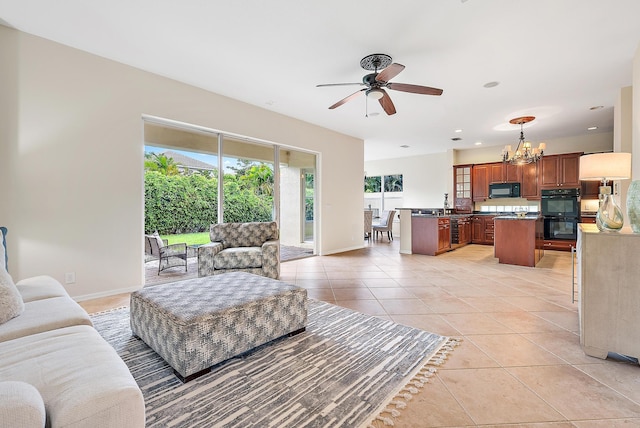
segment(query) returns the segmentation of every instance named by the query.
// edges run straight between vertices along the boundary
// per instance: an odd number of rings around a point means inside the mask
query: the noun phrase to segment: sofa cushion
[[[5,381],[0,383],[0,426],[5,427],[14,427],[27,428],[44,427],[46,422],[46,414],[43,400],[37,389],[33,386],[27,383],[19,381]]]
[[[0,381],[20,381],[28,383],[36,387],[43,399],[47,410],[48,424],[53,427],[112,427],[143,428],[145,423],[144,400],[141,392],[125,364],[115,351],[99,334],[96,330],[88,326],[73,326],[32,335],[9,341],[0,343]]]
[[[0,324],[4,324],[21,314],[24,310],[24,303],[20,294],[14,283],[12,278],[4,267],[0,267]]]
[[[17,282],[16,286],[24,302],[46,299],[54,297],[63,297],[68,296],[68,294],[63,286],[55,279],[49,276],[43,275],[24,279]]]
[[[210,234],[210,238],[212,242],[223,242],[225,247],[259,247],[268,240],[278,239],[278,230],[276,222],[251,222],[247,223],[231,223],[215,224],[211,225]]]
[[[252,268],[257,268],[262,267],[262,251],[260,247],[240,247],[236,248],[228,248],[215,255],[214,260],[214,265],[215,269],[229,269]]]
[[[12,319],[0,326],[0,342],[18,338],[29,335],[70,326],[79,325],[85,325],[92,326],[92,323],[87,313],[74,301],[68,297],[57,297],[24,303],[24,312],[18,317]]]

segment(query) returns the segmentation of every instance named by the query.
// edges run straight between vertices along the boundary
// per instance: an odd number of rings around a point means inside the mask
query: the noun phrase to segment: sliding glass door
[[[242,138],[198,127],[171,123],[144,121],[146,163],[145,167],[145,200],[145,232],[149,233],[157,230],[162,234],[167,234],[208,231],[210,223],[221,223],[277,220],[279,224],[281,244],[285,246],[305,247],[315,254],[316,184],[316,154],[246,138]],[[152,162],[167,166],[176,177],[161,177],[150,169],[156,168]],[[177,182],[188,183],[181,186],[172,185]],[[185,218],[178,222],[175,217]]]

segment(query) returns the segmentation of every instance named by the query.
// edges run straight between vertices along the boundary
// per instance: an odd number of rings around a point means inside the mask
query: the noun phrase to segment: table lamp
[[[580,157],[579,175],[579,179],[583,181],[590,181],[601,180],[601,185],[599,188],[599,208],[596,215],[596,225],[600,231],[618,231],[622,228],[624,220],[623,214],[614,197],[611,193],[611,188],[606,185],[607,180],[617,180],[628,179],[631,174],[631,153],[615,152],[617,153],[601,153],[585,155]]]

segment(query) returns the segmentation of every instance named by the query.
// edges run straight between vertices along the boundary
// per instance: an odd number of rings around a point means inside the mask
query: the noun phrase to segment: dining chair
[[[372,238],[373,216],[373,211],[369,210],[365,210],[364,213],[364,235],[365,239],[367,239],[371,240]]]
[[[378,232],[382,233],[386,231],[389,241],[393,240],[393,230],[392,232],[393,221],[395,214],[396,210],[388,210],[390,211],[384,210],[381,215],[379,224],[373,225],[374,239],[377,239]]]

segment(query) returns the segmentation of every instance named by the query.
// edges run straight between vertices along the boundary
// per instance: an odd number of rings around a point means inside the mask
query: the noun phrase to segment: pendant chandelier
[[[539,161],[542,158],[544,150],[546,147],[546,143],[540,143],[537,148],[532,148],[531,143],[525,141],[523,130],[523,125],[534,120],[535,116],[526,116],[515,118],[510,120],[509,123],[514,124],[519,124],[521,127],[520,137],[515,152],[512,151],[511,145],[506,145],[502,151],[502,161],[506,163],[517,164],[528,164]]]

